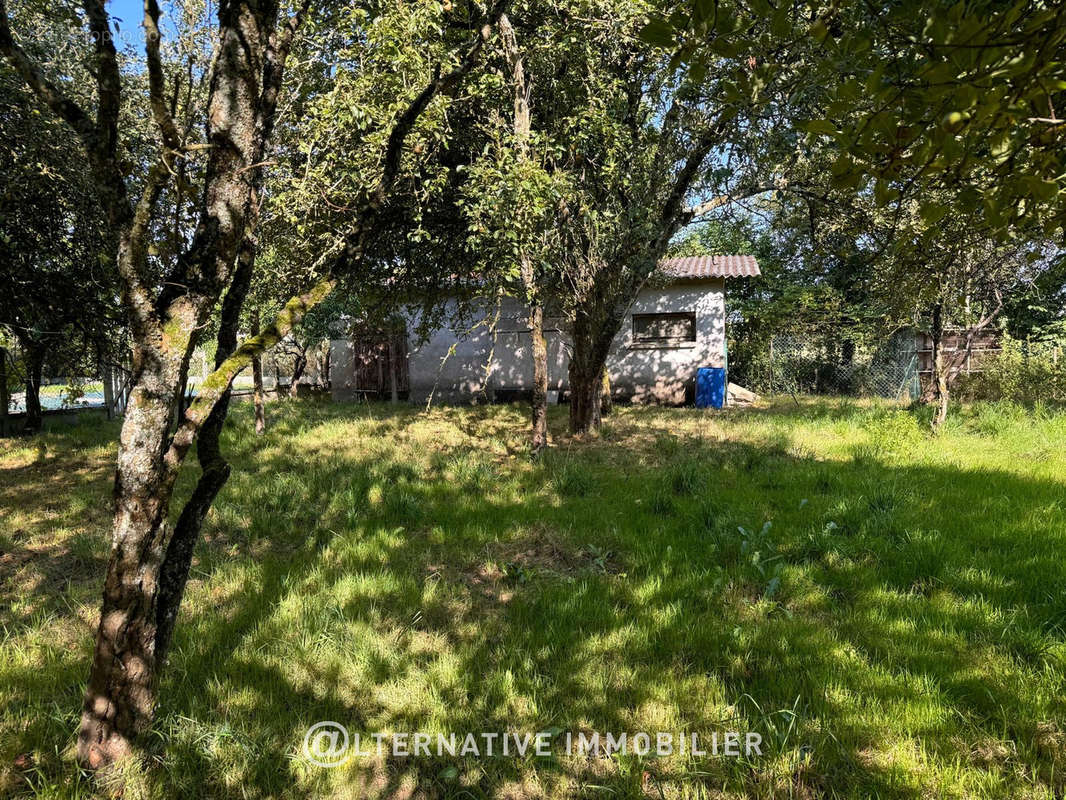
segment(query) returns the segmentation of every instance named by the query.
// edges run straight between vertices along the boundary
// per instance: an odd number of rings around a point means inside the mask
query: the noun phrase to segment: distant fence
[[[69,376],[46,375],[42,377],[38,395],[43,415],[51,416],[96,410],[112,417],[123,415],[128,400],[130,388],[130,373],[128,365],[104,363],[85,374]],[[26,416],[27,375],[24,360],[17,347],[0,347],[0,437],[22,430]],[[292,390],[294,377],[303,382],[318,384],[328,381],[329,363],[311,358],[298,362],[288,353],[269,353],[263,360],[263,386],[267,394],[285,394]],[[213,361],[198,349],[192,358],[183,398],[185,403],[194,396],[213,367]],[[252,393],[252,376],[250,367],[237,375],[233,383],[233,394],[238,398]]]
[[[918,399],[921,389],[918,366],[918,354],[913,333],[901,333],[874,347],[855,346],[839,347],[839,343],[799,336],[776,335],[771,341],[768,353],[752,370],[752,388],[760,392],[869,396],[905,399]]]
[[[967,348],[967,336],[965,330],[954,328],[944,329],[940,343],[942,367],[949,382],[953,384],[957,378],[981,372],[987,360],[1001,352],[999,331],[991,329],[974,333]],[[917,366],[922,393],[927,395],[932,391],[935,358],[933,337],[927,333],[919,333],[916,338],[916,345],[918,360]]]
[[[89,374],[79,374],[68,376],[42,375],[37,395],[43,417],[89,410],[103,411],[109,416],[119,415],[124,412],[129,392],[129,370],[121,364],[100,364]],[[21,430],[27,414],[27,394],[29,383],[25,357],[18,347],[0,347],[0,436]]]

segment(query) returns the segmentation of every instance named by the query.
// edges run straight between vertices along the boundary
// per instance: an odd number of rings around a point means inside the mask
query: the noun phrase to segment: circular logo
[[[345,726],[339,723],[331,721],[321,721],[311,726],[306,733],[303,742],[303,754],[312,763],[320,767],[329,768],[338,766],[348,759],[349,734]]]

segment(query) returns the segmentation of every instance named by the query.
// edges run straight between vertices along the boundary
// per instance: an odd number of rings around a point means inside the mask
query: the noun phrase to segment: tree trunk
[[[110,559],[105,580],[100,619],[78,741],[78,760],[93,769],[127,758],[133,751],[133,740],[148,729],[154,708],[158,666],[156,656],[156,603],[173,479],[163,456],[169,444],[175,396],[179,388],[180,355],[156,352],[147,360],[142,352],[135,353],[135,380],[121,432],[115,488],[115,512]],[[147,361],[155,364],[150,372],[142,366]]]
[[[253,388],[253,394],[255,425],[255,430],[258,435],[262,435],[265,431],[266,427],[261,357],[256,354],[252,360]],[[251,335],[256,336],[260,333],[259,311],[253,313]]]
[[[289,390],[283,390],[280,377],[280,370],[276,354],[272,355],[272,362],[275,384],[275,390],[277,397],[287,396]]]
[[[522,252],[519,258],[519,270],[527,301],[530,307],[529,318],[533,364],[532,425],[530,442],[531,456],[536,459],[548,444],[547,403],[548,372],[547,367],[547,349],[543,326],[543,299],[538,285],[537,274],[528,252]],[[514,103],[513,122],[518,158],[523,161],[527,161],[531,126],[530,91],[526,80],[524,63],[513,27],[505,13],[500,20],[501,40],[511,68],[514,87]]]
[[[547,348],[543,325],[543,307],[537,300],[531,304],[529,320],[532,346],[533,369],[532,416],[531,455],[536,458],[548,445],[547,399],[548,379]]]
[[[298,355],[294,356],[293,367],[293,373],[290,382],[290,393],[295,396],[297,392],[296,386],[302,377],[306,369],[307,362],[306,347],[298,351]]]
[[[100,370],[103,388],[104,402],[107,419],[112,419],[115,414],[114,384],[111,366],[105,359],[100,359]]]
[[[598,324],[593,324],[588,314],[579,309],[572,324],[572,351],[568,374],[570,394],[570,434],[582,434],[597,431],[601,423],[606,361],[615,335],[621,323],[615,317],[601,318]]]
[[[162,568],[161,590],[156,612],[157,625],[156,640],[157,657],[161,662],[166,659],[191,566],[193,552],[205,518],[217,495],[228,479],[231,469],[221,452],[221,435],[232,395],[228,386],[200,429],[197,441],[197,456],[202,472],[190,498],[182,510],[167,548]],[[234,277],[222,305],[215,360],[215,370],[237,349],[239,319],[251,282],[257,249],[256,228],[258,224],[258,206],[254,206],[238,255]]]
[[[94,769],[126,759],[134,752],[135,740],[149,728],[155,707],[158,677],[167,642],[159,639],[161,622],[174,623],[184,584],[178,589],[172,584],[180,570],[164,569],[176,542],[166,528],[173,486],[197,427],[191,427],[180,450],[170,432],[177,401],[197,334],[226,286],[235,280],[236,261],[262,172],[249,169],[261,161],[272,130],[274,104],[288,44],[267,53],[277,27],[277,4],[236,2],[219,6],[218,57],[209,92],[207,137],[210,145],[198,222],[189,250],[180,257],[173,277],[154,299],[142,278],[152,205],[118,209],[123,223],[118,230],[118,271],[128,280],[126,304],[130,311],[134,342],[132,388],[121,432],[114,493],[115,503],[111,550],[92,665],[83,708],[77,751],[79,763]],[[216,400],[208,419],[220,412],[224,420],[225,403]],[[125,186],[120,176],[111,188],[124,194]],[[194,538],[178,542],[190,555]],[[113,65],[113,82],[119,83],[117,66]],[[116,85],[111,100],[116,102],[120,91]]]
[[[9,412],[10,398],[7,379],[7,349],[0,346],[0,437],[4,437],[8,436],[9,430]]]
[[[934,432],[938,431],[946,419],[948,411],[949,399],[949,387],[943,357],[943,302],[938,300],[933,310],[932,321],[932,367],[931,386],[932,396],[936,404],[936,410],[932,422]]]
[[[602,390],[601,380],[598,372],[591,375],[575,370],[572,363],[569,372],[570,396],[570,410],[569,421],[571,434],[575,435],[591,433],[597,431],[602,421],[601,414]]]
[[[43,377],[43,366],[45,351],[43,347],[38,345],[31,345],[25,348],[26,358],[25,407],[25,417],[24,434],[37,434],[43,426],[43,413],[40,398],[40,393]]]
[[[610,379],[608,370],[605,364],[602,374],[602,387],[601,410],[601,417],[609,415],[613,409],[613,404]]]
[[[391,403],[396,406],[399,402],[398,379],[397,349],[395,345],[395,334],[390,334],[388,346],[388,354]]]

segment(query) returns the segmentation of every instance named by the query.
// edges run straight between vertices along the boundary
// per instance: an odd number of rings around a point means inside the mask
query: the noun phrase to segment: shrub
[[[983,371],[960,377],[956,392],[959,399],[974,401],[1010,400],[1030,407],[1041,402],[1059,404],[1066,403],[1066,354],[1061,340],[1041,342],[1027,342],[1004,337],[1001,351],[981,362]]]

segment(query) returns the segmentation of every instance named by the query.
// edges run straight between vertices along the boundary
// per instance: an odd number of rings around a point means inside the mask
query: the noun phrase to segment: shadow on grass
[[[197,558],[163,691],[153,751],[166,753],[158,782],[167,796],[411,796],[584,796],[710,796],[722,789],[755,797],[921,797],[954,789],[972,796],[1006,796],[1027,787],[1061,793],[1066,709],[1061,660],[1066,619],[1063,484],[998,472],[898,463],[864,454],[843,462],[798,455],[780,432],[743,442],[670,433],[668,414],[633,411],[611,422],[609,440],[561,447],[533,467],[518,455],[525,424],[524,408],[447,409],[426,417],[407,408],[279,407],[267,438],[251,437],[243,412],[226,429],[235,472],[211,515]],[[353,731],[514,732],[691,732],[758,731],[766,741],[765,758],[360,759],[333,772],[312,767],[296,757],[305,729],[318,720],[340,720]],[[78,649],[40,664],[7,665],[2,678],[27,704],[11,752],[58,747],[70,734],[70,717],[51,714],[47,691],[84,667],[85,653]],[[801,409],[781,415],[816,421],[837,411]],[[33,491],[37,474],[23,473],[19,490]],[[51,761],[51,779],[61,780],[64,764]]]

